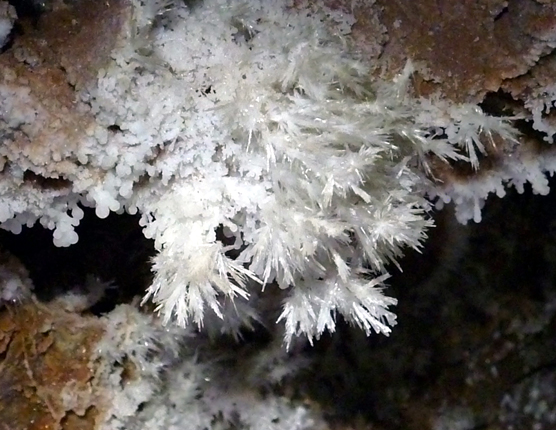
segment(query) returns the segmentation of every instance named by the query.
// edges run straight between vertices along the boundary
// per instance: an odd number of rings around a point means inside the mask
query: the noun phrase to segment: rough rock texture
[[[386,61],[390,70],[402,67],[408,57],[413,59],[423,80],[422,86],[417,88],[424,94],[439,88],[444,96],[457,101],[480,102],[487,92],[496,92],[505,81],[525,74],[543,57],[549,54],[556,43],[556,5],[551,2],[542,3],[532,0],[487,0],[460,2],[445,0],[428,0],[414,1],[408,0],[390,1],[376,0],[380,23],[386,28],[388,40],[384,45],[381,59]]]
[[[94,347],[102,336],[104,331],[103,324],[96,318],[84,317],[72,312],[67,312],[61,305],[46,305],[30,302],[25,305],[11,306],[0,311],[0,416],[0,420],[11,430],[92,430],[97,412],[97,407],[103,404],[102,394],[94,388],[95,367],[91,359],[95,352]]]
[[[71,184],[64,180],[76,174],[80,163],[75,154],[77,146],[86,139],[88,128],[92,125],[93,119],[88,107],[79,100],[79,91],[88,85],[95,84],[98,71],[109,61],[111,52],[121,40],[121,36],[130,31],[131,9],[129,2],[122,0],[103,2],[84,0],[70,3],[59,1],[53,2],[51,11],[43,14],[37,22],[26,19],[20,20],[22,34],[14,37],[13,45],[0,56],[0,85],[3,100],[0,104],[7,114],[0,123],[0,131],[3,135],[3,144],[0,152],[1,166],[8,167],[13,163],[28,172],[24,179],[39,187],[71,188]],[[12,104],[14,100],[20,100],[20,104]]]

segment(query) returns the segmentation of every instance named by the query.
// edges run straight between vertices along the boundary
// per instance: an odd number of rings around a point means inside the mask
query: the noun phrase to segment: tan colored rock
[[[503,81],[525,74],[543,56],[549,53],[556,38],[555,26],[556,16],[554,4],[540,4],[531,0],[516,0],[508,2],[500,0],[483,0],[475,2],[455,2],[448,0],[423,0],[418,2],[407,0],[392,1],[378,0],[376,5],[382,9],[380,18],[388,33],[389,41],[380,60],[387,62],[391,70],[399,69],[408,57],[413,60],[424,80],[434,84],[431,89],[424,88],[425,93],[438,88],[443,95],[457,102],[480,102],[486,93],[498,90]]]
[[[91,364],[91,358],[94,353],[94,347],[104,333],[103,324],[96,318],[69,313],[59,306],[52,306],[30,302],[23,305],[5,308],[0,314],[0,384],[2,401],[0,401],[0,421],[11,430],[61,430],[93,428],[99,394],[92,386],[95,369]],[[68,426],[68,422],[77,423]]]
[[[70,4],[60,1],[54,4],[53,10],[42,15],[36,24],[22,21],[23,35],[16,37],[13,46],[0,56],[0,95],[4,98],[3,115],[0,119],[0,131],[6,135],[0,153],[3,159],[1,164],[12,163],[22,169],[47,178],[70,178],[77,173],[80,163],[75,154],[77,149],[87,138],[86,130],[95,122],[88,106],[80,100],[79,92],[88,86],[95,84],[98,71],[111,60],[110,54],[129,33],[132,19],[131,3],[126,0],[103,2],[91,0],[81,0]],[[60,187],[71,185],[60,183]]]

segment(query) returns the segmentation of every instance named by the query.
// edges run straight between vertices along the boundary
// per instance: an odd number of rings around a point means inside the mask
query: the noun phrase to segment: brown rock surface
[[[526,73],[544,56],[550,53],[556,40],[556,6],[553,2],[541,4],[532,0],[514,0],[510,1],[494,0],[465,1],[437,0],[398,0],[394,1],[377,0],[376,6],[381,9],[380,21],[387,29],[388,39],[381,56],[381,62],[385,63],[388,70],[399,70],[409,57],[415,62],[418,71],[428,85],[422,87],[424,94],[439,88],[443,96],[456,101],[477,103],[481,101],[487,92],[496,92],[505,80],[515,78]]]
[[[97,402],[101,401],[98,391],[94,389],[93,380],[95,369],[91,359],[95,352],[94,347],[103,334],[104,328],[100,320],[68,312],[60,306],[40,304],[32,301],[18,306],[9,306],[0,311],[0,421],[6,430],[53,430],[88,429],[93,428]]]
[[[11,162],[24,169],[47,178],[70,178],[78,169],[79,163],[75,155],[77,147],[87,138],[86,131],[94,121],[86,105],[79,100],[79,92],[89,85],[94,85],[98,71],[110,61],[112,51],[130,31],[131,15],[131,4],[126,0],[105,2],[92,0],[81,0],[69,3],[60,1],[53,2],[52,10],[41,15],[37,22],[23,19],[19,22],[22,34],[16,34],[13,44],[0,57],[0,82],[4,98],[13,100],[0,120],[0,132],[5,133],[0,153],[3,165]]]

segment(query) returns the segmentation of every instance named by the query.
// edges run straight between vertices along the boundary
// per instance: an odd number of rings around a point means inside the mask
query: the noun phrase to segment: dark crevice
[[[188,9],[192,11],[202,5],[203,1],[204,0],[183,0],[183,2]]]
[[[543,133],[533,128],[533,121],[529,120],[520,120],[522,119],[514,121],[514,126],[522,135],[533,139],[537,142],[543,142],[546,136],[546,133]]]
[[[21,26],[17,23],[15,23],[12,29],[7,37],[7,40],[4,45],[0,49],[0,54],[1,54],[7,51],[13,47],[15,38],[18,33],[22,33]]]
[[[62,178],[48,178],[36,173],[29,170],[24,171],[24,181],[40,187],[40,188],[44,189],[61,190],[67,188],[71,188],[71,183],[69,180]]]
[[[542,372],[552,375],[556,367],[552,352],[554,347],[554,319],[546,324],[544,330],[538,335],[526,335],[514,352],[502,358],[493,343],[516,342],[515,334],[505,329],[514,318],[526,318],[533,309],[541,308],[555,295],[556,273],[554,266],[556,237],[546,235],[555,224],[556,195],[538,196],[528,190],[522,195],[509,188],[506,198],[489,201],[483,210],[483,223],[457,227],[461,234],[466,233],[464,253],[448,267],[441,267],[443,254],[459,243],[449,241],[452,224],[443,212],[437,214],[437,227],[430,231],[430,237],[422,255],[410,252],[400,263],[405,272],[391,276],[386,294],[400,300],[395,309],[399,322],[389,338],[374,336],[367,337],[342,323],[338,324],[335,336],[322,338],[309,352],[315,359],[306,388],[307,396],[334,413],[332,418],[344,423],[359,415],[387,430],[407,429],[408,416],[403,405],[424,405],[419,399],[443,395],[450,401],[449,393],[465,392],[469,398],[498,403],[498,394],[507,392],[524,378]],[[515,380],[504,377],[494,378],[482,382],[484,391],[471,395],[464,391],[468,363],[484,363],[486,358],[491,359],[502,375],[511,375]],[[533,370],[526,372],[523,364],[528,355],[543,358]],[[439,270],[445,271],[435,284],[427,284],[432,274]],[[498,333],[500,340],[494,342],[489,333]],[[407,399],[400,403],[395,401],[397,395]],[[556,187],[556,179],[549,184]]]
[[[508,6],[504,6],[501,11],[494,17],[494,22],[498,21],[499,20],[505,15],[509,12],[509,10]]]
[[[40,2],[33,0],[9,0],[9,4],[15,8],[17,16],[10,33],[8,36],[7,41],[0,50],[0,54],[4,53],[12,48],[16,39],[25,33],[25,26],[22,22],[29,22],[29,20],[34,28],[37,24],[38,20],[43,11],[40,5]]]
[[[108,125],[107,129],[109,132],[116,133],[121,133],[122,131],[121,127],[120,126],[116,124],[113,124],[109,126]]]
[[[66,83],[72,92],[75,92],[76,90],[76,84],[68,80],[68,74],[67,70],[64,66],[60,65],[59,64],[58,68],[64,75],[66,78]]]
[[[104,283],[113,283],[114,287],[107,289],[103,297],[90,310],[97,314],[108,312],[118,304],[131,302],[134,297],[142,295],[152,280],[150,260],[155,253],[153,242],[145,238],[138,223],[138,216],[112,214],[105,219],[100,219],[95,216],[93,209],[84,208],[85,215],[79,226],[75,229],[79,236],[78,243],[66,248],[59,248],[53,245],[52,231],[45,229],[38,223],[30,228],[24,228],[18,236],[0,229],[0,245],[17,257],[28,270],[34,286],[34,291],[39,300],[49,301],[69,291],[94,294],[94,291],[86,291],[87,279],[93,277]]]
[[[515,115],[515,112],[523,108],[523,102],[515,100],[511,95],[511,94],[502,90],[499,90],[495,92],[488,92],[485,96],[483,100],[479,105],[483,112],[489,115],[498,117],[511,116]]]
[[[216,236],[216,240],[221,242],[224,247],[232,247],[236,241],[236,237],[232,235],[226,235],[225,231],[225,227],[221,224],[215,229]],[[241,253],[245,248],[245,246],[241,246],[239,249],[231,248],[224,254],[228,257],[232,259],[236,259]]]
[[[215,94],[216,92],[212,85],[209,85],[204,88],[195,90],[195,92],[199,94],[199,97],[204,96],[206,96],[210,94]]]
[[[19,20],[27,20],[31,21],[35,26],[39,19],[44,12],[48,11],[50,0],[9,0],[9,4],[11,4],[16,10],[17,15]]]

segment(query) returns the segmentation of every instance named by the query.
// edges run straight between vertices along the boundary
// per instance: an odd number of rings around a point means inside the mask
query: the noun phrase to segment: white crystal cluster
[[[25,189],[22,177],[34,154],[4,149],[2,155],[12,160],[0,182],[0,223],[15,233],[37,221],[54,231],[54,243],[63,247],[78,241],[74,228],[83,216],[82,206],[92,206],[101,219],[111,212],[139,213],[146,237],[154,239],[158,253],[154,260],[155,278],[145,297],[154,301],[166,320],[201,325],[209,312],[225,320],[256,318],[256,309],[245,310],[251,293],[278,287],[290,290],[279,319],[285,323],[287,341],[300,334],[315,339],[326,330],[334,330],[337,313],[368,332],[389,333],[396,317],[388,308],[397,301],[382,294],[388,263],[395,263],[406,247],[418,248],[431,222],[426,192],[450,198],[446,192],[435,190],[426,178],[429,157],[469,162],[476,168],[484,135],[513,139],[516,134],[502,119],[487,117],[477,106],[453,106],[448,103],[414,97],[410,90],[411,65],[392,82],[373,78],[369,65],[359,57],[348,36],[354,18],[345,11],[330,9],[316,2],[211,0],[172,5],[165,1],[137,1],[129,39],[113,52],[113,61],[99,72],[97,83],[80,92],[84,112],[95,116],[84,137],[61,156],[75,161],[62,176],[71,183],[71,191]],[[13,128],[32,129],[42,116],[27,103],[25,91],[13,95],[7,85],[0,86],[1,121]]]

